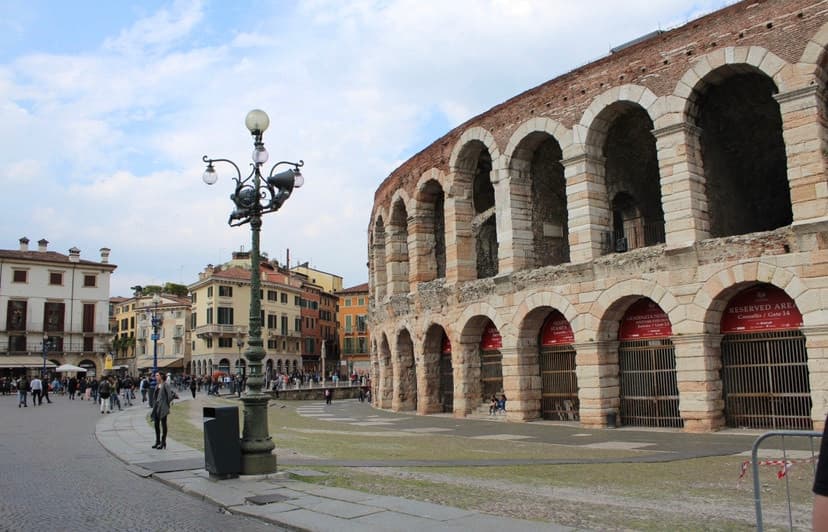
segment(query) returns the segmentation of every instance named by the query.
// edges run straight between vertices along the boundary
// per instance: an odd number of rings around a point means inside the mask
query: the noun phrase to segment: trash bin
[[[234,478],[239,475],[241,468],[241,452],[239,434],[239,416],[238,407],[203,407],[204,435],[205,468],[212,478]]]
[[[606,415],[606,420],[607,428],[617,428],[617,413],[615,412],[608,412]]]

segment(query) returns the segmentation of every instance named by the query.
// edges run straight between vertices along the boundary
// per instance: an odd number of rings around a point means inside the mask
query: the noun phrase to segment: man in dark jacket
[[[27,395],[29,387],[29,382],[25,374],[19,378],[17,382],[18,398],[19,400],[18,407],[27,407]]]

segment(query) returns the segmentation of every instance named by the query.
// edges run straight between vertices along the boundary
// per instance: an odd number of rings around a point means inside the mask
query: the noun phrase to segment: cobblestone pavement
[[[135,530],[206,531],[242,530],[247,531],[284,530],[271,524],[243,516],[226,514],[211,504],[171,488],[155,480],[138,476],[128,471],[126,465],[110,455],[95,439],[95,425],[101,415],[95,406],[87,401],[71,400],[64,396],[53,396],[51,404],[18,408],[15,396],[0,396],[0,530],[26,530],[51,529],[89,531]],[[116,410],[108,416],[123,415]]]

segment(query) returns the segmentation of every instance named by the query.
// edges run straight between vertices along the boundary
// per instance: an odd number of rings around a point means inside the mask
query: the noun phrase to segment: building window
[[[361,333],[365,333],[367,329],[366,324],[366,316],[364,315],[358,315],[357,318],[357,332]]]
[[[223,337],[218,339],[218,346],[221,348],[232,348],[233,346],[233,339],[231,338],[223,338]]]
[[[268,290],[267,295],[267,300],[275,302],[278,298],[278,292],[270,290]]]
[[[345,301],[345,305],[346,307],[350,307],[351,305],[351,299],[349,298],[347,298],[343,301]]]
[[[345,338],[344,341],[344,350],[345,354],[352,354],[354,349],[354,347],[353,338]]]
[[[363,297],[359,297],[361,298],[358,298],[358,305],[360,306],[364,306],[365,303],[363,302],[365,301]]]
[[[282,316],[281,319],[281,332],[283,336],[287,336],[288,332],[288,317],[286,316]]]
[[[206,342],[206,346],[208,349],[212,349],[213,345],[213,342],[211,337],[207,337],[205,341]]]
[[[213,287],[211,286],[207,288],[207,297],[210,298],[213,296]]]
[[[8,350],[11,352],[22,352],[26,351],[26,335],[10,335],[9,338]]]
[[[50,272],[49,279],[49,284],[52,285],[62,285],[63,283],[63,273],[61,272]]]
[[[297,331],[301,331],[302,329],[302,321],[301,317],[297,317],[296,319],[295,317],[294,330]]]
[[[191,316],[191,328],[194,329],[196,328],[197,324],[197,313],[193,312]]]
[[[197,293],[195,292],[191,293],[192,303],[196,303],[197,301]]]
[[[232,297],[232,287],[230,286],[219,286],[219,296],[222,297]]]
[[[299,296],[294,296],[294,305],[297,306],[301,306],[301,297]]]
[[[366,338],[364,337],[358,337],[357,341],[358,345],[358,353],[365,353],[367,352],[366,343]]]
[[[212,324],[213,322],[213,308],[207,308],[206,311],[206,323],[208,324]]]
[[[95,287],[96,285],[96,275],[84,275],[84,287]]]
[[[65,306],[64,303],[53,303],[47,302],[44,306],[44,330],[51,332],[62,332],[64,324],[64,310]]]
[[[278,341],[269,339],[267,342],[267,348],[270,349],[277,349],[277,342]]]
[[[7,325],[6,327],[8,331],[25,331],[26,327],[27,301],[15,301],[9,300],[7,306]]]
[[[287,304],[288,300],[288,294],[286,293],[281,293],[280,296],[280,300],[282,304]]]
[[[270,329],[277,329],[278,327],[277,320],[277,316],[275,315],[270,314],[268,315],[267,316],[267,328]]]
[[[345,332],[348,333],[352,333],[353,331],[352,316],[350,315],[346,315],[345,318]]]
[[[234,323],[233,316],[233,307],[218,307],[218,315],[217,313],[218,320],[218,324],[222,324],[231,325]]]
[[[27,271],[25,270],[14,270],[13,277],[13,282],[20,283],[26,283],[27,281]]]

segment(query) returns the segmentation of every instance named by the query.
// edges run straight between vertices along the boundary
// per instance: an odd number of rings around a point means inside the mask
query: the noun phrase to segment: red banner
[[[672,330],[669,318],[663,310],[654,302],[647,298],[642,298],[629,307],[622,320],[619,332],[619,340],[624,340],[668,337],[672,335]]]
[[[723,313],[721,321],[721,333],[747,332],[768,330],[799,329],[803,324],[802,316],[795,303],[782,289],[769,285],[760,285],[743,291],[731,299]]]
[[[480,346],[480,350],[499,350],[502,346],[502,338],[496,326],[490,321],[483,330]]]
[[[451,353],[451,344],[450,340],[447,335],[443,334],[443,340],[442,344],[441,351],[443,355],[450,355]]]
[[[575,343],[574,334],[569,323],[566,319],[560,312],[556,310],[551,313],[544,323],[541,330],[541,346],[558,345],[566,345]]]

